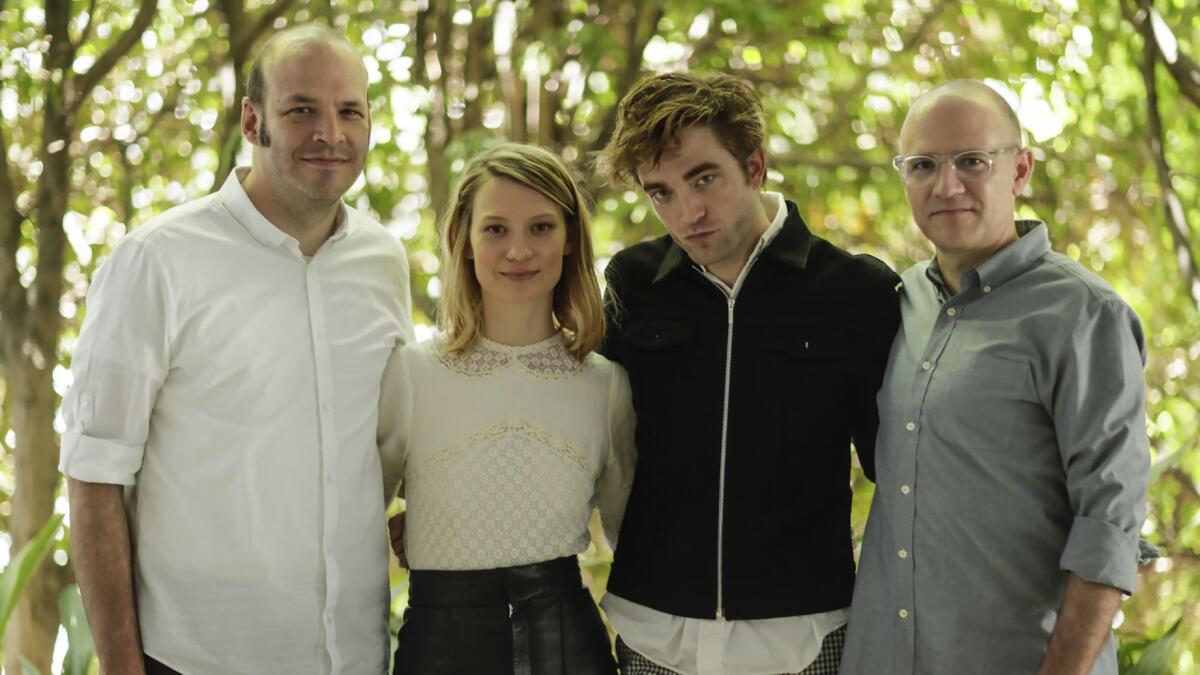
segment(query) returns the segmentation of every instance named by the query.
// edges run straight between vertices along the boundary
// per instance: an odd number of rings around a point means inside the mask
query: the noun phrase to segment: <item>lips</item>
[[[303,157],[303,161],[321,166],[330,167],[336,166],[347,163],[349,160],[345,158],[337,157]]]
[[[524,270],[520,271],[500,272],[501,276],[514,281],[523,281],[531,279],[538,274],[538,270]]]
[[[964,207],[952,208],[935,210],[931,214],[931,216],[946,215],[956,215],[966,213],[971,213],[975,209]]]

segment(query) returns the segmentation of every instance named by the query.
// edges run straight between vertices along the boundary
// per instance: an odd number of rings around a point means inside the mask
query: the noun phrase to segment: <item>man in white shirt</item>
[[[375,438],[381,372],[394,346],[411,338],[406,257],[402,246],[377,223],[340,200],[361,172],[370,134],[366,70],[352,46],[330,29],[312,26],[281,32],[265,45],[252,69],[242,112],[242,135],[253,145],[252,168],[234,171],[219,192],[165,212],[127,236],[95,277],[73,363],[75,384],[65,399],[61,469],[69,478],[74,563],[103,672],[122,675],[249,673],[385,674],[389,652],[387,554],[382,479]]]

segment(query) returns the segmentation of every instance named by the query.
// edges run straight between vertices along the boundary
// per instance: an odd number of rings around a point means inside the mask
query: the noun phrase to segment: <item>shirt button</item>
[[[954,308],[949,308],[947,311],[947,315],[952,317],[956,316],[957,312],[958,311]]]
[[[905,426],[906,430],[910,431],[914,431],[916,427],[916,425],[912,422],[907,422]]]
[[[898,614],[901,619],[905,619],[907,618],[909,614],[907,610],[905,609],[900,609],[898,613]]]
[[[983,292],[987,293],[991,292],[992,288],[990,285],[988,285],[983,287]]]
[[[908,558],[908,552],[904,549],[899,549],[898,554],[899,558],[904,559]]]
[[[922,369],[927,371],[931,369],[932,365],[930,361],[926,361],[921,364]]]
[[[910,486],[906,485],[902,485],[900,488],[900,492],[904,495],[908,495],[911,491]]]

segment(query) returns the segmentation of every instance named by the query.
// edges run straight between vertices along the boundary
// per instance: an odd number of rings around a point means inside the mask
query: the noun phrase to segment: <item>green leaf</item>
[[[61,620],[68,639],[68,650],[64,661],[62,675],[87,675],[95,655],[95,647],[89,625],[86,618],[80,592],[77,585],[71,585],[63,591],[58,602]]]
[[[0,575],[0,639],[4,634],[6,625],[13,612],[23,590],[41,562],[49,552],[53,544],[54,537],[62,523],[63,515],[55,514],[42,528],[16,555]]]
[[[21,671],[21,675],[41,675],[37,668],[22,656],[20,659]]]
[[[1135,665],[1123,675],[1171,675],[1169,660],[1174,652],[1178,630],[1183,619],[1179,619],[1161,638],[1149,644],[1142,653],[1141,657]]]

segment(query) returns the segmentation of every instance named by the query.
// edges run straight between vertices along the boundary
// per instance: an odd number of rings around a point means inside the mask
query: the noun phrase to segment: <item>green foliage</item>
[[[851,250],[873,253],[900,269],[930,254],[911,220],[903,189],[889,165],[907,106],[933,83],[956,77],[985,78],[1010,96],[1029,129],[1038,164],[1020,210],[1049,223],[1054,246],[1110,281],[1141,317],[1147,341],[1147,422],[1154,464],[1145,536],[1164,549],[1166,557],[1141,572],[1138,592],[1123,606],[1122,642],[1138,645],[1138,635],[1164,635],[1175,617],[1200,615],[1200,317],[1179,260],[1200,250],[1200,115],[1195,102],[1160,60],[1155,76],[1164,138],[1150,138],[1143,63],[1148,47],[1127,9],[1140,2],[1013,0],[953,3],[870,0],[684,0],[659,4],[640,0],[503,2],[472,0],[391,3],[295,0],[272,21],[277,26],[324,20],[341,30],[368,55],[374,146],[349,202],[374,213],[409,249],[416,320],[428,328],[435,316],[439,267],[435,224],[463,162],[481,147],[502,138],[545,143],[575,162],[586,178],[590,154],[604,141],[615,103],[636,77],[672,69],[728,70],[753,82],[768,111],[768,186],[796,201],[813,232]],[[226,112],[234,102],[233,30],[223,9],[239,2],[162,3],[144,39],[80,105],[66,151],[71,161],[67,198],[65,290],[58,303],[63,325],[54,387],[62,395],[90,278],[120,237],[161,211],[218,187],[221,149],[237,126]],[[60,224],[36,222],[37,179],[44,169],[41,136],[48,102],[71,96],[47,68],[46,7],[41,0],[0,1],[0,143],[19,221],[12,247],[0,239],[0,269],[12,265],[26,290],[39,273],[39,233]],[[590,183],[595,209],[594,233],[600,262],[622,247],[662,232],[654,213],[636,191]],[[82,71],[130,26],[134,1],[72,2],[71,34],[80,46],[73,69]],[[10,395],[0,365],[0,529],[8,529],[16,480]],[[1156,0],[1181,54],[1200,58],[1200,8],[1185,0]],[[1177,625],[1171,673],[1198,673],[1200,623]],[[1160,144],[1188,229],[1175,235],[1167,228],[1164,190],[1153,160]],[[853,523],[860,537],[871,490],[856,473]],[[584,563],[599,589],[607,573],[605,553],[594,550]],[[248,0],[247,18],[263,17],[284,0]],[[394,573],[395,606],[402,606],[407,577]],[[75,605],[59,604],[67,622]]]
[[[3,638],[7,623],[15,608],[23,590],[34,572],[52,549],[55,535],[59,530],[63,519],[63,515],[54,515],[41,529],[12,559],[0,574],[0,638]]]
[[[1132,640],[1122,644],[1119,651],[1120,674],[1125,675],[1171,675],[1170,659],[1175,650],[1179,629],[1182,623],[1181,619],[1176,621],[1162,637],[1156,640]]]
[[[85,613],[80,592],[77,586],[71,584],[60,596],[58,604],[62,623],[67,635],[68,647],[61,675],[88,675],[91,665],[95,658],[95,647]]]

